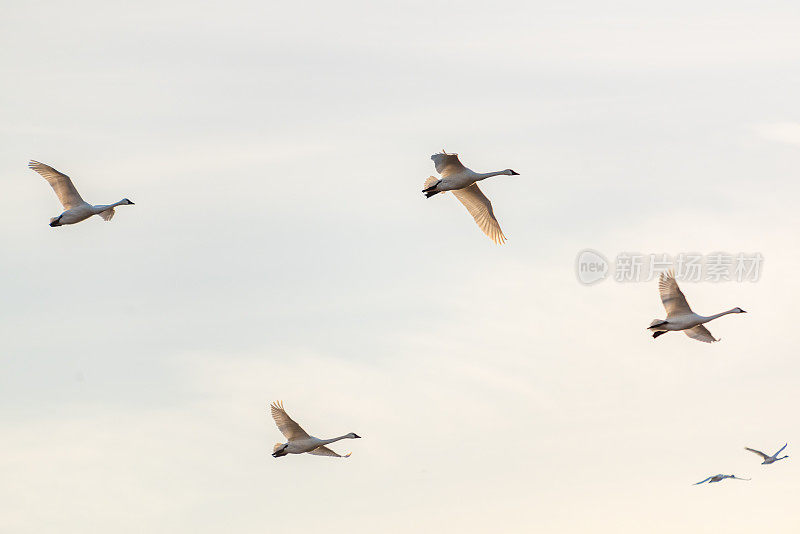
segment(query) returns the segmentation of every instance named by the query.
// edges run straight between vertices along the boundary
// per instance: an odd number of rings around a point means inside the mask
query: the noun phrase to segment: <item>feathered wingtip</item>
[[[674,268],[670,268],[660,272],[659,277],[659,281],[663,280],[672,279],[676,279],[675,272]]]
[[[341,457],[345,458],[349,458],[351,456],[352,452],[349,452]]]

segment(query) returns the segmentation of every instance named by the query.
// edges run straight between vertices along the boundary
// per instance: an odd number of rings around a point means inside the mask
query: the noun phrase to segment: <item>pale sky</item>
[[[11,2],[0,17],[0,150],[3,305],[0,309],[0,532],[18,534],[348,532],[556,532],[560,533],[791,532],[800,529],[796,459],[765,467],[744,446],[796,456],[799,363],[793,337],[800,262],[797,170],[800,163],[800,10],[796,2],[675,2],[647,7],[640,2],[214,2]],[[722,342],[708,346],[674,333],[652,340],[645,326],[664,314],[655,282],[579,284],[574,268],[576,254],[587,247],[604,253],[761,252],[765,261],[758,283],[682,283],[695,312],[710,314],[739,305],[750,313],[720,318],[708,327]],[[435,170],[428,156],[444,147],[478,172],[514,168],[521,176],[493,178],[482,184],[510,241],[499,248],[483,235],[451,194],[424,199],[421,184]],[[109,224],[96,217],[72,227],[47,227],[62,208],[44,180],[25,166],[33,158],[71,175],[84,198],[97,204],[132,199]],[[353,431],[364,438],[332,445],[347,461],[308,455],[271,458],[272,444],[283,440],[266,409],[277,398],[312,435],[333,436]],[[715,473],[734,473],[754,480],[691,486]]]

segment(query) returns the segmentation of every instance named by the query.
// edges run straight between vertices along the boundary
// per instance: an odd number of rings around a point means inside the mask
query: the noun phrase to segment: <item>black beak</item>
[[[512,170],[511,170],[511,175],[518,175],[520,174],[516,172]]]

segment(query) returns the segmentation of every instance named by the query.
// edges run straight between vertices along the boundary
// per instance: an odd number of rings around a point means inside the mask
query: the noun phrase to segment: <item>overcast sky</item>
[[[0,197],[3,295],[0,329],[0,532],[18,533],[417,532],[788,532],[800,529],[796,460],[765,467],[744,445],[772,453],[787,441],[792,456],[800,440],[796,414],[800,365],[793,336],[797,311],[800,136],[800,10],[795,2],[675,2],[648,7],[639,2],[182,2],[9,2],[0,19],[0,174],[6,192]],[[604,253],[762,253],[764,261],[759,282],[682,283],[694,311],[708,315],[739,305],[750,313],[718,319],[708,327],[722,342],[708,346],[674,333],[653,340],[644,328],[663,313],[655,282],[579,284],[575,274],[575,255],[587,247]],[[424,199],[421,184],[435,171],[428,156],[444,147],[478,172],[514,168],[521,176],[492,178],[483,184],[509,242],[499,248],[483,235],[451,194]],[[131,198],[109,224],[96,217],[73,227],[47,227],[62,209],[45,181],[25,166],[33,158],[71,175],[84,198],[98,204]],[[346,461],[305,455],[272,459],[272,445],[283,439],[268,414],[267,403],[279,399],[306,430],[323,438],[353,431],[365,438],[330,446],[353,456]],[[691,484],[717,472],[754,478],[696,487]]]

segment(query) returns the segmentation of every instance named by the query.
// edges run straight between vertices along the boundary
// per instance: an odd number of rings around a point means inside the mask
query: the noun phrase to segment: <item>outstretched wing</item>
[[[713,476],[711,476],[701,481],[694,484],[692,485],[698,485],[707,482],[713,478]]]
[[[465,168],[458,158],[458,154],[448,154],[444,151],[433,155],[431,157],[435,165],[436,171],[442,175],[442,176],[463,171]]]
[[[745,450],[752,452],[760,456],[765,460],[769,458],[766,454],[760,451],[747,447],[745,447]]]
[[[29,163],[29,167],[46,179],[55,192],[63,207],[68,210],[85,202],[75,188],[70,178],[66,175],[45,164],[32,160]]]
[[[271,403],[271,414],[277,426],[284,436],[290,441],[306,439],[310,438],[309,434],[304,430],[292,419],[288,416],[283,407],[282,401]]]
[[[341,457],[345,458],[350,457],[351,453],[345,455],[341,455],[330,449],[324,446],[320,446],[313,450],[308,452],[308,454],[323,456],[336,457]]]
[[[687,302],[685,297],[679,287],[672,271],[667,272],[662,272],[659,278],[659,290],[662,302],[667,312],[667,317],[679,316],[693,313]]]
[[[699,325],[689,329],[683,331],[689,337],[696,340],[708,343],[719,341],[718,339],[715,339],[708,329],[703,325]]]
[[[102,220],[109,221],[113,218],[115,212],[114,208],[110,208],[100,213],[99,212],[99,216],[104,219]]]
[[[456,197],[467,209],[474,219],[477,224],[484,233],[497,244],[505,243],[506,239],[493,212],[492,204],[475,183],[463,189],[451,191]]]
[[[777,451],[777,452],[773,455],[777,457],[788,445],[788,443],[786,443],[781,449]]]
[[[732,479],[748,481],[752,479],[748,478],[741,478],[734,475],[731,475],[727,478],[732,478]]]

